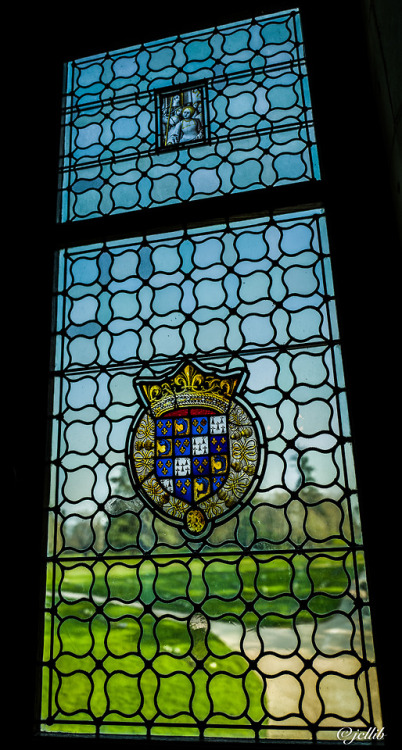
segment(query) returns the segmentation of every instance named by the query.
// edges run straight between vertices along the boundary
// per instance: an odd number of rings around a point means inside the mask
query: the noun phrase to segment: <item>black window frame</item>
[[[387,745],[392,739],[391,689],[385,666],[396,654],[388,627],[397,591],[391,596],[390,570],[397,572],[390,515],[397,504],[397,482],[394,489],[388,463],[398,451],[391,432],[392,409],[397,397],[391,327],[394,319],[391,270],[401,248],[396,233],[378,114],[375,108],[363,26],[362,3],[339,2],[329,10],[326,3],[302,0],[294,6],[281,2],[249,3],[246,9],[228,11],[206,4],[201,14],[158,15],[149,8],[140,24],[128,24],[120,19],[111,24],[109,16],[84,19],[74,35],[74,24],[79,22],[69,10],[53,23],[52,32],[38,28],[36,36],[26,27],[26,44],[36,68],[25,96],[12,91],[17,111],[14,134],[19,169],[11,157],[10,171],[15,185],[11,210],[6,219],[12,226],[16,249],[8,248],[6,261],[7,277],[14,280],[11,322],[7,327],[11,354],[8,376],[12,379],[8,447],[12,472],[12,513],[18,513],[23,530],[23,544],[14,541],[13,556],[22,558],[26,570],[12,594],[16,597],[10,623],[16,643],[10,661],[10,671],[18,670],[20,689],[11,696],[10,707],[15,738],[27,747],[66,747],[86,737],[44,737],[37,732],[38,684],[37,656],[41,645],[41,612],[44,581],[46,466],[48,369],[51,353],[53,257],[59,247],[107,238],[118,238],[158,227],[161,231],[183,223],[207,223],[210,219],[309,206],[323,206],[326,211],[358,485],[380,691]],[[62,225],[55,220],[63,63],[67,60],[166,36],[178,29],[184,32],[289,8],[300,8],[322,180],[271,188],[180,205],[158,208]],[[283,741],[269,744],[284,749],[313,743]],[[380,422],[377,446],[372,444],[371,427],[374,418]],[[101,747],[117,747],[125,739],[101,740]],[[201,742],[180,742],[181,746],[197,747]],[[99,741],[87,738],[93,748]]]

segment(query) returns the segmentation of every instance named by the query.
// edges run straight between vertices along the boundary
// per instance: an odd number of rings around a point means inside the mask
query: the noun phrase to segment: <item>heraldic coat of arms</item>
[[[170,375],[157,379],[138,379],[135,383],[143,408],[130,430],[128,445],[128,464],[133,485],[146,504],[166,521],[181,526],[187,535],[202,535],[211,530],[213,524],[221,522],[239,509],[255,490],[257,478],[261,475],[262,453],[262,439],[257,417],[239,397],[244,377],[244,371],[233,371],[223,374],[209,372],[192,363],[186,363]]]

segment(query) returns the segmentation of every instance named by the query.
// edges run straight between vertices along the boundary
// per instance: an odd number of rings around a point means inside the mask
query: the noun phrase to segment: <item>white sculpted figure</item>
[[[202,102],[202,95],[200,90],[195,88],[192,92],[192,103],[196,110],[198,114],[201,114]]]
[[[182,112],[182,118],[175,128],[178,142],[192,141],[201,139],[203,136],[203,130],[202,125],[198,117],[195,116],[195,108],[191,105],[184,105]]]
[[[163,127],[165,134],[165,145],[172,145],[183,142],[199,140],[203,138],[203,126],[199,116],[199,108],[201,104],[201,91],[195,90],[191,93],[195,103],[180,104],[180,96],[176,95],[170,99],[165,99],[162,114]]]

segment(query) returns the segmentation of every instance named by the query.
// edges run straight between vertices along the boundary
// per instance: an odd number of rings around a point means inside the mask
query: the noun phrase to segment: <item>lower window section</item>
[[[221,554],[170,556],[145,559],[69,560],[54,566],[57,601],[57,617],[47,616],[45,658],[56,652],[53,668],[47,666],[44,671],[43,706],[55,718],[48,729],[66,732],[93,732],[157,736],[174,735],[187,737],[270,738],[335,739],[339,727],[380,725],[375,669],[366,665],[373,660],[363,554],[342,550],[327,551],[238,554]]]
[[[44,622],[41,732],[193,738],[333,740],[344,725],[364,731],[381,724],[369,601],[331,275],[323,211],[309,211],[68,250],[60,253],[55,350],[53,425],[49,504],[47,582]],[[206,524],[196,528],[187,519],[198,512]],[[180,495],[186,465],[190,489]]]

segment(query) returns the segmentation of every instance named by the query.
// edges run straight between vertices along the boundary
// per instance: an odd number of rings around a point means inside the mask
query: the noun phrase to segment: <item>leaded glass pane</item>
[[[55,294],[56,315],[52,463],[42,711],[42,731],[202,738],[335,740],[339,727],[381,727],[365,565],[324,214],[320,208],[64,249],[59,255],[59,278]],[[231,474],[204,500],[194,494],[180,501],[156,468],[157,422],[140,393],[147,393],[153,406],[162,404],[156,389],[180,375],[180,389],[163,388],[162,399],[192,399],[188,409],[205,408],[205,383],[198,374],[193,391],[182,384],[189,365],[214,379],[219,375],[220,390],[208,393],[239,405],[239,439],[234,438],[231,412],[225,425],[211,406],[205,426],[191,413],[203,434],[229,437]],[[185,427],[184,415],[161,410],[161,428],[169,429]],[[201,531],[185,521],[190,511],[201,509],[208,522]],[[167,500],[144,488],[147,478],[166,490]],[[242,374],[237,396],[221,383]],[[208,466],[209,479],[223,476]],[[160,445],[171,437],[162,431]]]
[[[234,193],[241,191],[316,179],[318,174],[314,134],[299,15],[293,11],[208,29],[71,62],[67,65],[61,168],[61,221],[77,220]],[[183,118],[183,103],[194,108]]]
[[[156,95],[156,120],[157,142],[159,148],[164,149],[171,147],[177,147],[204,143],[208,136],[207,128],[208,124],[208,114],[207,89],[203,82],[188,87],[174,88]]]

